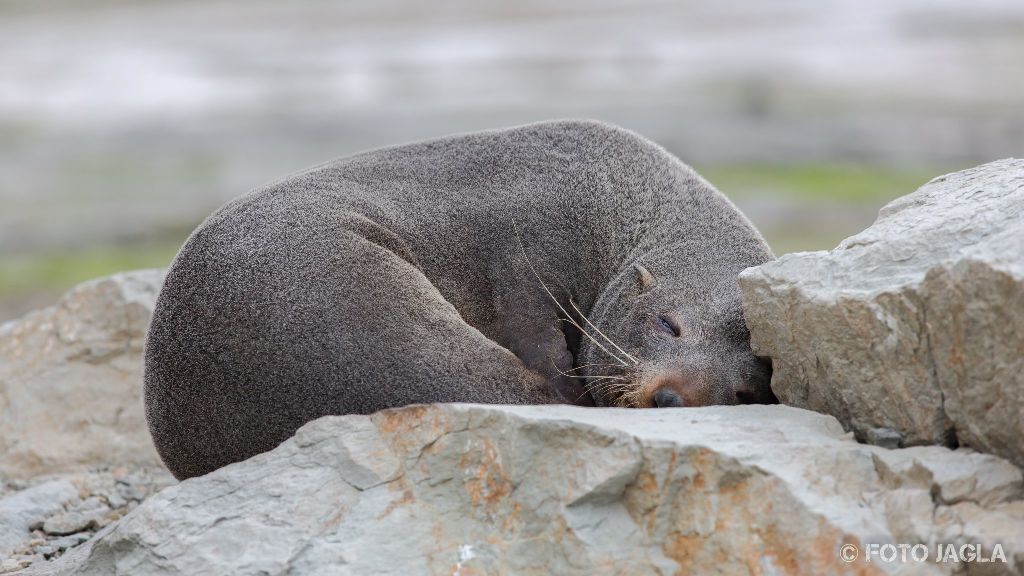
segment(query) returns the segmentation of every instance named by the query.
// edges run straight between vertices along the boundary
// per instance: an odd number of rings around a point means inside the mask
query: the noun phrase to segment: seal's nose
[[[663,375],[654,379],[648,390],[652,391],[643,405],[656,408],[708,406],[714,403],[713,391],[704,380],[677,373]]]
[[[656,391],[653,397],[654,405],[658,408],[681,407],[685,406],[683,399],[674,391],[668,387],[662,387]]]

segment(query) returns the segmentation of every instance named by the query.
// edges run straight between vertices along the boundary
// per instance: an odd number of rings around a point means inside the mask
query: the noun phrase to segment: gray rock
[[[93,535],[90,533],[77,533],[48,541],[46,545],[60,551],[76,546],[88,540]]]
[[[965,569],[960,564],[868,563],[863,553],[855,563],[843,563],[838,554],[844,544],[924,543],[979,544],[987,557],[998,543],[1008,562],[982,566],[990,574],[1018,574],[1024,567],[1024,482],[1020,469],[994,456],[930,446],[891,450],[857,443],[832,417],[786,406],[746,406],[648,410],[590,409],[567,406],[432,405],[411,407],[364,416],[327,417],[310,423],[275,450],[165,489],[58,561],[34,565],[26,574],[131,575],[254,574],[638,574],[659,573],[872,574],[948,574]]]
[[[781,402],[834,415],[861,438],[870,439],[872,429],[887,428],[902,433],[904,444],[960,444],[1002,456],[1024,466],[1024,160],[1008,159],[936,178],[917,191],[886,205],[870,229],[847,239],[832,251],[790,254],[740,274],[745,315],[756,354],[772,357],[774,371],[772,386]]]
[[[867,443],[887,448],[900,448],[904,443],[904,438],[903,434],[888,428],[871,428],[865,432],[866,437],[865,440]]]
[[[78,489],[68,480],[61,479],[42,483],[8,495],[0,500],[0,559],[6,558],[23,542],[31,538],[32,525],[41,524],[48,517],[64,510],[64,506],[78,496]]]
[[[128,500],[122,496],[117,492],[115,491],[105,495],[107,501],[110,508],[115,509],[121,508],[127,506]]]
[[[22,569],[31,564],[31,562],[13,558],[8,558],[0,561],[0,573],[7,573]]]
[[[88,511],[69,511],[46,520],[42,529],[49,534],[63,536],[86,530],[92,530],[108,524],[106,519],[110,510],[92,510]]]
[[[139,494],[139,501],[175,481],[164,468],[130,470],[118,469],[69,473],[53,476],[49,476],[50,480],[27,486],[0,499],[0,559],[7,557],[19,560],[20,565],[43,558],[55,557],[89,539],[94,531],[123,516],[137,501],[118,500],[117,488],[130,487]],[[120,502],[121,506],[110,506],[111,501]]]
[[[116,275],[82,284],[68,292],[58,304],[0,326],[0,455],[0,477],[20,478],[110,464],[156,466],[160,464],[145,424],[142,403],[142,348],[144,335],[164,272],[149,270]]]

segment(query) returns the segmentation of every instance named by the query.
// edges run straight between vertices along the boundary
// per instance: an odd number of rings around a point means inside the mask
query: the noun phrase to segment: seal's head
[[[649,263],[637,262],[627,268],[597,303],[591,316],[593,340],[584,336],[580,343],[580,371],[587,376],[587,386],[597,406],[669,407],[778,402],[770,388],[771,361],[754,356],[750,346],[750,337],[744,321],[736,275],[740,271],[721,266],[697,266],[688,270],[675,269],[655,261]]]

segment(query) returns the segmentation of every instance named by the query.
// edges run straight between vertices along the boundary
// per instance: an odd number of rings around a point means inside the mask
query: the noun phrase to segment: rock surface
[[[1019,466],[1024,458],[1024,161],[1006,160],[940,178],[883,209],[875,225],[829,252],[795,254],[743,273],[741,283],[755,350],[774,359],[773,387],[783,401],[836,416],[781,405],[644,410],[458,405],[416,406],[364,416],[329,417],[310,423],[275,450],[177,485],[160,466],[145,426],[141,401],[142,339],[162,277],[159,271],[123,274],[78,286],[58,304],[0,328],[0,573],[61,575],[328,574],[1024,574],[1024,477]],[[887,560],[879,546],[925,545],[927,561]],[[935,562],[947,545],[966,546],[988,563]],[[967,445],[979,451],[916,444]],[[856,559],[844,561],[847,547],[856,546]]]
[[[146,329],[164,273],[158,269],[120,274],[79,285],[67,293],[57,304],[0,326],[0,455],[0,478],[15,479],[108,465],[160,466],[160,462],[147,432],[142,405],[142,347]]]
[[[772,388],[783,403],[831,414],[864,440],[888,445],[960,444],[998,455],[1024,466],[1024,160],[1008,159],[937,178],[883,208],[874,225],[828,252],[793,253],[740,274],[745,314],[756,354],[772,357],[774,369]]]
[[[64,479],[55,479],[10,494],[0,499],[0,560],[8,558],[15,549],[31,536],[31,529],[48,517],[62,512],[65,506],[78,496],[78,491],[72,483]]]
[[[893,450],[856,443],[832,417],[785,406],[748,406],[647,410],[461,405],[413,406],[366,416],[327,417],[308,424],[278,449],[162,490],[76,552],[56,562],[35,566],[25,574],[132,575],[256,574],[323,575],[374,574],[740,574],[942,574],[964,569],[960,564],[866,561],[843,562],[838,555],[844,543],[864,548],[871,543],[978,544],[988,559],[998,544],[1007,561],[983,565],[990,574],[1017,574],[1024,566],[1024,485],[1020,469],[994,456],[932,446]]]
[[[165,469],[140,470],[116,469],[69,473],[44,477],[32,481],[29,485],[7,482],[0,493],[0,573],[22,568],[47,559],[58,557],[64,552],[90,539],[95,532],[122,517],[153,493],[175,482]]]

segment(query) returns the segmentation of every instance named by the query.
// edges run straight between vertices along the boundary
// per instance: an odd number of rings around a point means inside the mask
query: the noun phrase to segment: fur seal
[[[145,348],[145,406],[149,428],[163,462],[178,479],[200,475],[275,447],[308,421],[326,415],[365,413],[414,403],[455,402],[659,407],[775,401],[769,386],[771,368],[752,354],[740,304],[737,273],[775,258],[764,240],[734,205],[686,165],[649,140],[622,128],[594,121],[556,121],[456,136],[371,151],[317,166],[233,200],[211,215],[188,239],[171,265],[156,305]]]

